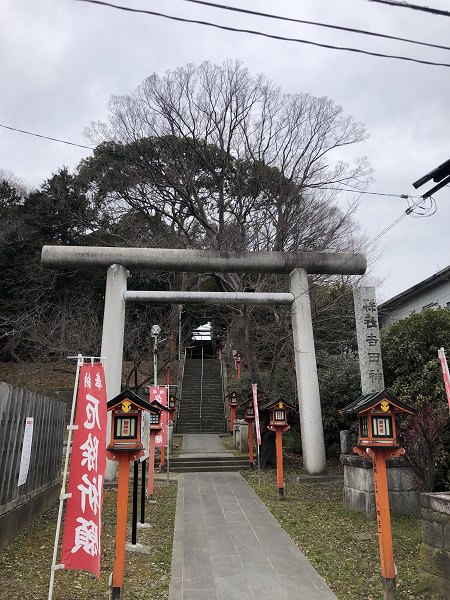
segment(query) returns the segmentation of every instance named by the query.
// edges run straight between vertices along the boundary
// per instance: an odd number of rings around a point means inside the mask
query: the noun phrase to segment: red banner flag
[[[165,447],[167,444],[167,429],[168,413],[161,411],[160,420],[161,429],[157,433],[155,437],[155,447]],[[167,388],[164,386],[150,386],[150,403],[154,401],[158,402],[167,408]]]
[[[443,373],[443,376],[446,393],[450,411],[450,381],[449,370],[446,357],[444,348],[440,348],[438,352],[438,356],[439,356]]]
[[[106,464],[106,445],[107,405],[104,370],[102,364],[96,364],[83,364],[80,369],[75,425],[79,428],[74,431],[68,488],[68,496],[62,547],[62,556],[61,561],[65,569],[79,569],[91,572],[100,578],[100,561],[101,511],[103,499],[103,483]]]
[[[254,407],[255,423],[257,443],[257,445],[261,445],[261,437],[259,417],[259,410],[257,398],[257,384],[252,384],[253,400]]]

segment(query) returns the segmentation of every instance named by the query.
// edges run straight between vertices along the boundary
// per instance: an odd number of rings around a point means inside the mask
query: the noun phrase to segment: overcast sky
[[[130,93],[150,74],[205,60],[221,63],[229,58],[242,60],[252,73],[262,72],[289,93],[306,92],[316,96],[327,96],[343,107],[344,112],[365,123],[371,138],[337,159],[365,155],[375,171],[369,192],[417,195],[432,186],[414,190],[412,182],[450,158],[450,68],[429,66],[274,40],[126,12],[71,0],[1,0],[0,9],[0,124],[84,144],[84,129],[93,121],[106,119],[109,97]],[[379,240],[380,257],[371,269],[378,282],[378,301],[385,300],[449,265],[450,192],[448,187],[435,194],[437,213],[429,217],[406,217]],[[227,0],[226,4],[298,18],[330,23],[450,46],[450,19],[363,0],[280,0],[273,2]],[[297,38],[450,64],[450,51],[436,49],[223,11],[178,0],[115,0],[119,4]],[[38,186],[65,164],[72,170],[88,151],[0,129],[0,168],[11,170],[29,186]],[[356,218],[370,240],[396,220],[408,206],[402,198],[362,195]],[[449,0],[430,0],[421,3],[450,11]],[[352,200],[351,195],[342,194],[341,203]]]

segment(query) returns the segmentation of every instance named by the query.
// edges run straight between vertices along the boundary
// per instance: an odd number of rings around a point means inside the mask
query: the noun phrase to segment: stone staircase
[[[225,472],[246,470],[250,468],[248,457],[232,456],[212,456],[184,457],[183,456],[171,458],[170,465],[170,471],[175,473],[192,472]]]
[[[182,395],[177,422],[177,433],[221,433],[225,431],[226,425],[224,410],[221,369],[220,361],[215,359],[207,359],[203,361],[203,395],[201,403],[201,381],[202,359],[187,359],[185,362],[182,386]],[[201,404],[201,416],[200,413],[200,402]]]

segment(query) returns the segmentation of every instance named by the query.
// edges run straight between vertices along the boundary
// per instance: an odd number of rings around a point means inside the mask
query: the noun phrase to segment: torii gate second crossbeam
[[[359,254],[304,252],[227,252],[177,249],[43,246],[41,264],[47,268],[107,269],[107,273],[101,355],[106,357],[105,372],[108,399],[120,394],[125,320],[125,305],[127,301],[184,302],[241,304],[245,303],[264,304],[291,304],[291,312],[304,467],[306,472],[313,475],[326,472],[326,461],[320,401],[307,274],[364,274],[367,266],[365,255]],[[204,272],[217,272],[290,273],[290,294],[212,293],[188,292],[173,292],[172,296],[167,292],[139,292],[127,291],[127,269]],[[114,478],[114,472],[107,469],[106,478]]]

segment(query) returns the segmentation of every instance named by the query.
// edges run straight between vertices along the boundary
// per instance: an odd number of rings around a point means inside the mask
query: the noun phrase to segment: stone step
[[[250,468],[248,457],[219,456],[180,457],[173,457],[170,461],[170,471],[179,473],[186,472],[207,472],[230,471],[238,471]],[[155,466],[159,468],[159,461]]]

